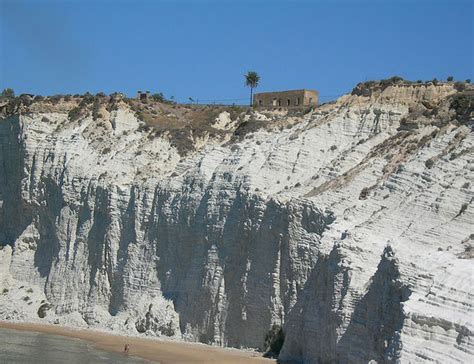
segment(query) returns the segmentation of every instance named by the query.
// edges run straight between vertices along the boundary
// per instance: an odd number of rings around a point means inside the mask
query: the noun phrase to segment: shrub
[[[83,96],[81,101],[80,104],[80,105],[84,105],[93,103],[95,101],[95,97],[91,94],[88,92],[86,92]]]
[[[30,297],[28,296],[26,296],[22,298],[24,302],[25,301],[26,302],[30,300]]]
[[[458,212],[457,216],[459,216],[464,213],[467,209],[468,207],[468,203],[466,203],[462,204],[462,205],[459,212]]]
[[[368,197],[369,191],[370,190],[366,187],[364,187],[361,191],[359,196],[359,200],[364,200]]]
[[[33,289],[31,288],[30,288],[25,292],[29,293],[33,293]]]
[[[456,82],[455,82],[454,86],[456,90],[462,92],[460,91],[464,91],[466,87],[465,84],[465,83],[458,81]]]
[[[40,318],[42,318],[46,317],[46,313],[52,306],[48,303],[43,303],[38,309],[37,313]]]
[[[2,292],[4,294],[8,293],[9,291],[9,289],[5,288],[4,288]]]
[[[165,99],[164,94],[160,92],[161,93],[155,93],[151,95],[151,97],[154,101],[163,102]]]
[[[425,162],[425,166],[429,169],[433,167],[434,163],[433,159],[429,158],[431,159],[426,160]]]
[[[464,124],[468,124],[470,121],[470,116],[474,103],[472,99],[467,95],[461,94],[456,94],[451,103],[450,107],[456,111],[456,117],[458,121]]]
[[[331,151],[335,151],[337,148],[337,146],[336,145],[332,145],[330,148]]]
[[[283,331],[280,325],[274,324],[267,334],[265,338],[265,350],[266,352],[264,356],[274,358],[278,357],[279,354],[284,343],[285,336]]]
[[[465,83],[470,84],[471,83],[471,79],[467,79],[466,78]]]
[[[447,79],[448,82],[450,82],[454,80],[454,77],[452,76],[448,76]]]
[[[163,103],[172,104],[176,104],[172,95],[170,99],[167,99],[163,93],[161,92],[159,93],[155,93],[150,96],[152,100]]]
[[[2,91],[1,95],[2,97],[11,98],[15,97],[15,94],[13,89],[11,88],[6,88]]]
[[[432,81],[433,84],[436,85],[438,84],[438,82],[437,78],[434,78]]]
[[[80,116],[81,112],[79,107],[75,107],[69,111],[68,116],[71,121],[73,121],[77,120]]]
[[[393,76],[393,77],[386,79],[384,79],[380,80],[380,85],[383,91],[386,87],[400,83],[404,81],[406,81],[401,77],[397,76]]]
[[[51,103],[56,104],[60,102],[62,98],[62,96],[60,95],[53,95],[48,98]]]

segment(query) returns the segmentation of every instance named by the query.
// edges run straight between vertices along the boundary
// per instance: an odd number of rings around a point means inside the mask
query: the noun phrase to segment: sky
[[[0,89],[11,87],[17,94],[28,93],[46,95],[106,92],[123,92],[132,97],[138,89],[163,93],[185,103],[189,97],[202,102],[245,103],[250,92],[243,82],[246,71],[257,71],[261,78],[257,91],[266,91],[308,88],[318,90],[322,101],[347,93],[359,82],[390,77],[396,75],[412,80],[446,79],[449,75],[458,80],[473,79],[474,2],[470,0],[328,0],[324,1],[272,0],[187,0],[163,1],[127,0],[55,0],[0,0]]]

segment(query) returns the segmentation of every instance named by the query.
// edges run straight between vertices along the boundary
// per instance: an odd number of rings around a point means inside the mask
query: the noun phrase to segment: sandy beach
[[[163,364],[182,363],[222,363],[226,364],[249,363],[254,363],[266,364],[275,363],[275,360],[262,358],[260,353],[256,353],[232,349],[226,349],[207,345],[146,339],[145,338],[129,337],[100,332],[87,329],[73,329],[51,325],[31,323],[21,323],[0,321],[0,328],[4,328],[45,333],[81,339],[89,342],[99,349],[114,352],[123,352],[123,347],[127,342],[130,346],[130,355],[138,357]]]

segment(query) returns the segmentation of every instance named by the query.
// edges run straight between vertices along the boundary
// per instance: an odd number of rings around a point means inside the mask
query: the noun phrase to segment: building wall
[[[259,107],[288,107],[309,106],[311,105],[316,106],[318,101],[318,92],[311,90],[303,90],[296,90],[276,92],[272,92],[258,93],[254,95],[253,100],[253,105]]]
[[[150,91],[137,91],[137,95],[136,98],[140,100],[144,99],[148,99],[151,96]]]
[[[304,90],[304,93],[305,105],[308,105],[317,106],[318,102],[318,98],[319,94],[317,91],[311,90]]]

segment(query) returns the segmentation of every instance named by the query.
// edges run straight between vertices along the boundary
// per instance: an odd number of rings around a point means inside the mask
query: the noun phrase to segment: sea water
[[[83,340],[48,334],[7,329],[0,328],[0,364],[20,363],[31,364],[82,364],[105,363],[115,363],[120,364],[124,363],[143,364],[151,362],[117,353],[111,353],[94,348],[91,344]]]

